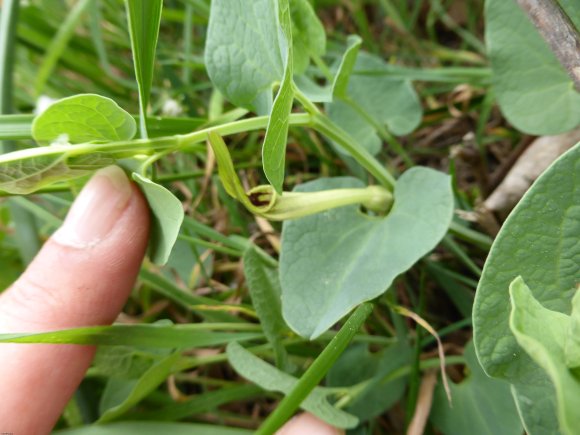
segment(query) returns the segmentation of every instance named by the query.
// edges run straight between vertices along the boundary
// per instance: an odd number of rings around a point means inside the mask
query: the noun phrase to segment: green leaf
[[[137,421],[133,422],[129,421],[103,425],[102,424],[63,430],[55,431],[54,435],[125,435],[129,434],[150,435],[168,434],[175,435],[251,435],[253,431],[243,429],[231,428],[207,424],[187,423],[147,422]]]
[[[338,98],[338,99],[347,97],[348,84],[352,73],[355,67],[360,47],[362,43],[362,39],[357,35],[349,35],[347,39],[347,47],[343,56],[341,62],[335,75],[332,87],[332,92],[333,98]]]
[[[261,339],[264,334],[252,332],[229,333],[209,331],[205,329],[200,329],[198,324],[164,326],[152,324],[144,324],[142,325],[119,325],[79,328],[39,333],[28,333],[0,334],[0,343],[41,343],[99,345],[124,345],[163,348],[187,348],[216,346],[223,345],[234,340],[239,341]]]
[[[521,276],[532,290],[536,299],[548,309],[566,313],[571,312],[571,303],[575,288],[580,279],[580,271],[577,266],[580,255],[580,245],[576,243],[580,228],[580,180],[574,175],[580,173],[580,146],[575,146],[555,162],[532,186],[505,222],[490,251],[476,294],[473,314],[475,346],[479,360],[488,375],[504,379],[513,384],[518,397],[518,404],[527,429],[533,433],[557,433],[556,415],[550,404],[555,402],[553,388],[544,375],[521,348],[509,328],[509,302],[508,287],[515,277]]]
[[[544,369],[550,378],[555,388],[558,412],[558,419],[561,432],[570,435],[577,434],[580,426],[580,414],[578,410],[580,406],[580,382],[566,366],[565,347],[567,331],[570,325],[570,316],[546,308],[539,303],[522,279],[518,277],[511,284],[509,289],[512,305],[510,320],[510,328],[520,346],[528,353],[535,363]]]
[[[262,150],[263,165],[266,176],[276,191],[281,194],[284,175],[285,155],[290,113],[294,98],[293,70],[292,29],[289,0],[255,0],[250,3],[240,0],[214,0],[212,4],[205,51],[206,68],[213,83],[232,103],[264,114],[271,113]],[[272,89],[275,83],[281,83],[278,92],[272,106]]]
[[[502,381],[489,378],[481,368],[477,360],[472,342],[466,345],[464,352],[467,366],[467,376],[460,384],[450,383],[453,406],[449,404],[443,387],[439,385],[435,388],[433,403],[430,415],[431,422],[445,435],[486,435],[491,434],[514,435],[521,435],[523,431],[522,425],[508,383]]]
[[[181,352],[175,352],[152,365],[139,379],[131,379],[109,378],[102,396],[99,408],[101,415],[98,421],[100,423],[109,422],[123,415],[159,386],[170,374],[174,365],[181,355]]]
[[[155,54],[158,38],[163,2],[162,0],[149,0],[145,1],[137,0],[125,0],[133,56],[134,66],[139,92],[140,114],[140,132],[142,138],[147,138],[147,120],[146,116],[149,103],[154,71]]]
[[[228,149],[222,137],[216,131],[210,131],[208,134],[208,141],[215,155],[218,167],[218,175],[226,192],[232,197],[242,202],[246,195],[245,191],[237,174]]]
[[[278,0],[281,32],[280,45],[285,67],[281,85],[277,95],[274,101],[264,140],[262,151],[262,162],[265,175],[277,193],[281,194],[284,180],[286,147],[289,124],[289,116],[292,109],[294,98],[293,67],[292,34],[289,0]]]
[[[289,124],[289,116],[291,111],[294,98],[293,82],[289,74],[284,80],[274,103],[270,117],[262,150],[262,158],[264,171],[267,178],[278,194],[282,193],[285,169],[285,159],[287,139]]]
[[[35,155],[30,153],[35,148],[18,151],[0,156],[0,190],[13,194],[29,194],[56,181],[65,181],[87,175],[99,169],[113,164],[115,160],[107,155],[100,153],[74,157],[68,155],[69,147],[54,146],[51,150],[44,155]]]
[[[326,50],[326,35],[324,27],[318,18],[312,6],[308,0],[290,0],[290,8],[292,24],[293,60],[295,73],[299,74],[305,71],[309,64],[311,56],[323,56]]]
[[[260,323],[266,337],[273,347],[277,366],[283,370],[287,369],[287,353],[285,348],[282,343],[283,335],[289,330],[282,317],[281,302],[280,296],[281,292],[277,268],[273,268],[270,264],[266,263],[253,245],[244,253],[243,260],[244,272],[253,306],[257,313],[260,319]]]
[[[373,299],[386,291],[396,276],[404,272],[423,256],[433,249],[445,234],[450,223],[453,210],[453,199],[449,176],[427,168],[413,168],[404,173],[397,183],[394,192],[394,206],[385,218],[368,216],[360,212],[357,206],[346,206],[292,221],[284,222],[282,233],[282,245],[280,261],[280,276],[282,287],[283,315],[289,326],[301,336],[313,339],[320,335],[361,302]],[[346,178],[322,179],[300,185],[294,190],[302,192],[319,191],[334,188],[359,187],[363,184],[357,179]]]
[[[111,99],[95,94],[81,94],[59,100],[51,105],[40,115],[35,118],[32,125],[32,136],[40,145],[48,145],[54,142],[61,141],[65,143],[76,144],[91,142],[102,142],[131,140],[136,133],[136,124],[132,116],[121,108]]]
[[[250,212],[260,215],[270,210],[276,202],[277,196],[275,191],[268,185],[262,185],[254,188],[246,193],[236,172],[228,149],[222,137],[215,131],[208,132],[208,140],[215,154],[218,167],[218,174],[226,192],[235,199],[242,203]],[[255,198],[254,202],[251,198]]]
[[[286,54],[281,52],[281,46],[283,35],[280,29],[277,1],[273,0],[212,0],[205,49],[205,62],[208,73],[212,82],[226,98],[236,105],[255,110],[262,114],[270,113],[272,101],[272,88],[275,83],[282,81],[286,67]]]
[[[358,56],[354,72],[348,81],[347,95],[327,105],[327,113],[334,122],[347,132],[371,153],[375,154],[379,151],[382,141],[376,131],[386,128],[395,135],[405,135],[414,130],[420,123],[422,116],[422,107],[410,80],[390,77],[384,74],[390,67],[381,59],[366,53],[361,52]],[[348,63],[342,66],[341,74],[346,77]],[[353,56],[352,45],[345,55]],[[344,84],[340,81],[339,92]],[[347,61],[352,62],[350,56]]]
[[[359,50],[363,40],[357,35],[350,35],[347,39],[347,46],[337,70],[334,75],[333,81],[330,85],[320,86],[315,83],[312,79],[305,75],[300,75],[295,78],[295,83],[304,95],[313,102],[331,103],[334,99],[343,99],[347,97],[348,83],[355,66]]]
[[[552,135],[564,132],[572,129],[580,124],[580,94],[574,90],[572,81],[551,50],[522,10],[514,0],[487,0],[485,9],[486,21],[486,42],[493,72],[493,80],[494,90],[503,113],[514,126],[524,132],[536,135]]]
[[[398,377],[390,380],[389,375],[402,367],[411,363],[412,355],[411,349],[407,343],[399,341],[397,343],[380,352],[371,353],[366,344],[357,344],[352,346],[344,352],[329,372],[326,379],[328,387],[346,387],[356,385],[355,390],[364,383],[363,391],[358,391],[353,400],[348,403],[346,410],[355,415],[362,421],[367,421],[378,416],[395,404],[401,398],[405,391],[406,383],[405,377]]]
[[[572,300],[572,309],[570,325],[566,339],[565,349],[566,357],[566,363],[568,367],[576,369],[580,367],[580,291],[577,290]]]
[[[148,253],[151,260],[156,264],[162,265],[166,263],[170,255],[179,233],[180,228],[184,218],[184,211],[181,202],[168,190],[164,187],[136,173],[132,173],[132,178],[139,186],[143,192],[149,204],[152,214],[153,219],[149,242]]]
[[[290,393],[298,381],[296,378],[277,369],[249,352],[236,342],[232,342],[227,347],[228,360],[237,373],[268,391],[277,391],[286,394]],[[300,407],[332,425],[339,428],[350,428],[355,427],[358,423],[358,419],[350,414],[347,413],[334,407],[328,402],[328,396],[332,394],[330,390],[323,387],[316,387],[305,400],[301,403]]]

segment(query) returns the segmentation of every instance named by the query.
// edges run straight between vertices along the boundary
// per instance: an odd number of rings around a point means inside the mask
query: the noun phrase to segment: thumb
[[[51,237],[25,272],[10,288],[0,295],[0,333],[19,332],[34,332],[111,323],[121,310],[134,284],[146,248],[149,225],[149,213],[146,201],[120,168],[113,166],[97,171],[75,201],[62,227]],[[48,433],[81,380],[94,354],[92,346],[0,344],[0,396],[4,399],[0,411],[1,430],[16,433]]]
[[[275,435],[300,435],[304,434],[313,435],[344,435],[345,431],[331,426],[310,413],[303,413],[296,416],[286,423]]]

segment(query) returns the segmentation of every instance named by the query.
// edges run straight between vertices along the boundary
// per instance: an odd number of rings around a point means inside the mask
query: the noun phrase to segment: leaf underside
[[[283,314],[288,325],[301,336],[315,339],[356,306],[365,301],[373,299],[386,291],[396,276],[404,272],[423,256],[433,249],[446,232],[451,220],[453,208],[453,198],[448,176],[427,168],[413,168],[404,173],[397,183],[394,192],[394,205],[386,218],[370,217],[360,212],[357,206],[346,206],[296,220],[284,222],[280,262]],[[348,187],[361,187],[362,183],[357,179],[345,178],[321,179],[300,185],[295,191],[306,192]]]

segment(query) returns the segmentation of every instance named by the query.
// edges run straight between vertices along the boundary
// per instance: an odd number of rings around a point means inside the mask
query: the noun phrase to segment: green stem
[[[319,383],[349,344],[372,311],[373,307],[372,303],[364,303],[358,307],[346,322],[339,332],[317,358],[295,385],[294,389],[281,401],[275,411],[269,415],[260,428],[256,432],[257,435],[269,435],[275,433],[292,415],[304,400]]]
[[[321,57],[316,54],[311,53],[311,58],[316,66],[317,66],[324,76],[329,83],[332,83],[334,79],[334,75],[330,69]]]
[[[360,146],[351,136],[335,124],[325,115],[320,114],[312,116],[312,127],[322,134],[340,145],[360,164],[372,175],[376,178],[379,183],[388,189],[392,191],[395,184],[395,179],[381,163],[365,149]]]
[[[299,101],[306,110],[308,112],[313,115],[319,114],[321,113],[317,106],[305,95],[300,90],[297,86],[293,84],[293,88],[296,99]]]
[[[229,123],[196,131],[188,134],[146,139],[110,142],[103,144],[94,144],[90,143],[74,145],[53,145],[49,147],[41,147],[29,148],[0,156],[0,163],[27,158],[65,154],[69,156],[76,156],[93,153],[107,153],[119,158],[132,157],[138,154],[144,154],[148,155],[170,149],[182,150],[205,141],[209,132],[214,131],[224,136],[266,128],[269,120],[269,116],[262,116]],[[308,114],[290,114],[290,125],[298,125],[309,126],[312,122],[312,116]]]
[[[390,65],[388,70],[357,70],[356,75],[379,76],[417,81],[435,82],[444,83],[486,83],[490,81],[492,73],[490,68],[482,67],[454,67],[432,68],[415,68]]]
[[[479,247],[487,251],[491,248],[493,242],[492,238],[486,235],[466,227],[455,222],[452,222],[449,229],[450,232],[460,239],[461,239]]]
[[[375,120],[362,106],[352,99],[348,97],[342,100],[349,105],[354,110],[368,123],[374,128],[382,139],[389,144],[392,149],[404,162],[409,167],[415,166],[414,163],[398,140],[380,123]]]

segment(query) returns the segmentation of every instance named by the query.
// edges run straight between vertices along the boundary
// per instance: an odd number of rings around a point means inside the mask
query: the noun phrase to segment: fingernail
[[[78,248],[83,248],[95,245],[105,238],[109,234],[129,203],[132,192],[130,182],[122,169],[116,166],[110,166],[97,171],[85,186],[74,202],[61,228],[54,233],[53,238],[62,244]]]

